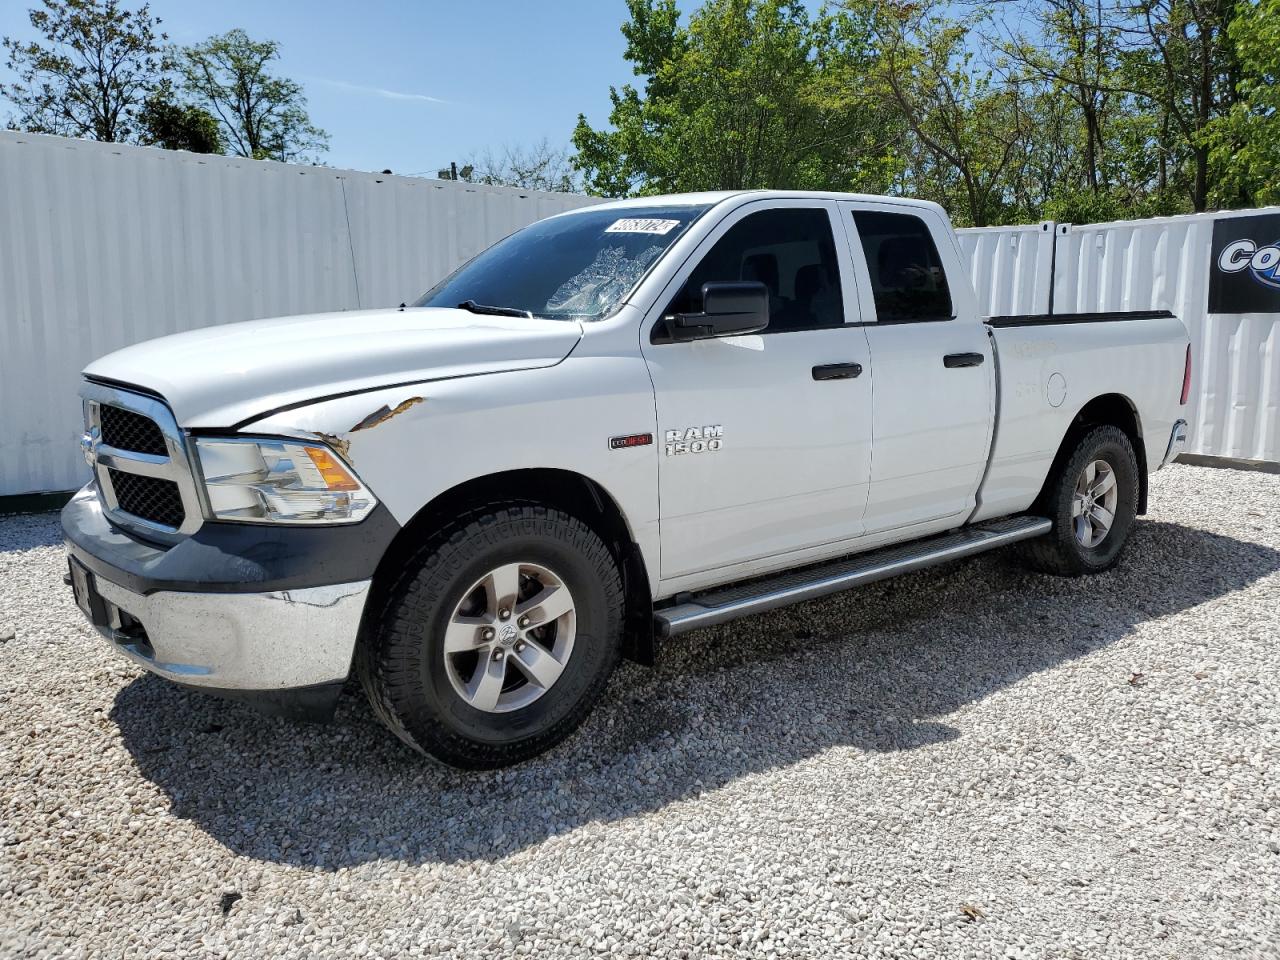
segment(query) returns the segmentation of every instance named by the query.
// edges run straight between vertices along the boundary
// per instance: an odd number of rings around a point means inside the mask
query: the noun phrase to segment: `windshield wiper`
[[[517,317],[524,318],[533,318],[532,312],[508,307],[488,305],[478,303],[474,300],[469,299],[457,305],[459,309],[463,309],[476,314]]]

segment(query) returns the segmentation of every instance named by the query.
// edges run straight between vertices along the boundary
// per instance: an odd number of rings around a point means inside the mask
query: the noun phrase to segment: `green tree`
[[[1210,165],[1216,176],[1212,197],[1217,202],[1227,206],[1280,204],[1280,0],[1245,1],[1240,3],[1229,31],[1238,67],[1237,91],[1239,99],[1226,114],[1209,122],[1203,141],[1210,151]]]
[[[279,43],[270,40],[256,41],[237,28],[182,51],[177,65],[185,91],[197,104],[219,119],[224,137],[232,153],[241,156],[294,162],[312,160],[328,148],[328,134],[311,123],[300,83],[271,74],[272,63],[279,59]]]
[[[1022,102],[1026,117],[1026,127],[1035,134],[1026,138],[1006,176],[1007,186],[999,192],[1005,198],[998,215],[1002,222],[1028,222],[1044,218],[1046,205],[1063,190],[1065,182],[1077,187],[1082,182],[1083,152],[1080,142],[1085,132],[1079,112],[1070,97],[1062,95],[1051,82],[1028,82],[1022,90]]]
[[[928,8],[884,6],[879,16],[877,29],[880,43],[878,78],[908,125],[912,137],[901,147],[910,160],[904,185],[909,192],[947,205],[958,221],[979,227],[1004,222],[1016,206],[1011,185],[1023,159],[1033,129],[1024,91],[1019,82],[1007,82],[979,58],[970,23],[937,16]]]
[[[1100,0],[1039,0],[1021,12],[1019,30],[998,42],[1001,51],[1030,76],[1044,84],[1053,98],[1072,104],[1079,121],[1077,129],[1070,132],[1079,156],[1071,158],[1087,188],[1095,192],[1107,186],[1107,171],[1103,162],[1108,146],[1105,128],[1109,106],[1122,96],[1111,90],[1117,65],[1119,33],[1108,20],[1109,5]],[[1030,24],[1035,32],[1028,36],[1021,24]]]
[[[627,57],[641,83],[610,89],[612,108],[607,129],[595,129],[580,115],[573,137],[574,163],[591,191],[610,196],[710,189],[781,188],[842,188],[883,189],[889,182],[884,170],[887,148],[879,111],[850,109],[848,88],[838,91],[831,81],[838,72],[851,73],[860,48],[856,42],[854,17],[811,16],[800,0],[709,0],[682,25],[674,0],[628,0],[630,18],[623,26]]]
[[[1229,113],[1237,99],[1238,69],[1229,31],[1235,11],[1235,0],[1135,0],[1116,9],[1124,42],[1120,89],[1145,100],[1159,116],[1158,142],[1167,166],[1161,168],[1159,189],[1174,189],[1176,178],[1196,211],[1207,210],[1214,187],[1210,180],[1208,129],[1217,119]],[[1168,161],[1176,167],[1170,175]]]
[[[225,149],[218,120],[206,110],[193,104],[181,102],[176,98],[171,84],[165,81],[149,96],[139,115],[140,139],[142,143],[167,149],[209,154],[221,154]]]
[[[133,11],[121,7],[117,0],[42,0],[42,7],[29,11],[29,21],[45,42],[22,42],[6,36],[3,40],[6,66],[17,76],[15,82],[0,85],[0,93],[19,109],[14,125],[30,131],[114,142],[131,141],[138,131],[138,114],[166,68],[165,35],[159,31],[160,19],[152,16],[148,4]]]

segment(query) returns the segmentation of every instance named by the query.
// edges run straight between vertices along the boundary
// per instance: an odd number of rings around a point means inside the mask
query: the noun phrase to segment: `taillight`
[[[1188,401],[1191,382],[1192,364],[1191,346],[1188,344],[1185,357],[1184,375],[1181,392],[1180,405],[1186,405]]]

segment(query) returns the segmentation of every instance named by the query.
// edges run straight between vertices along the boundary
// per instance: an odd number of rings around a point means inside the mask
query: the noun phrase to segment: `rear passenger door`
[[[976,304],[945,216],[928,206],[843,201],[840,205],[864,299],[862,306],[874,370],[874,455],[865,521],[867,534],[914,526],[915,535],[959,525],[972,511],[987,459],[994,419],[993,356],[985,325],[978,321]]]
[[[871,460],[871,377],[846,243],[833,201],[770,200],[750,203],[725,215],[669,284],[641,333],[641,344],[654,384],[661,446],[659,464],[662,579],[679,590],[787,564],[780,557],[858,537],[861,531]],[[770,325],[760,334],[672,343],[663,317],[700,310],[702,285],[708,282],[743,280],[763,282],[770,294]]]

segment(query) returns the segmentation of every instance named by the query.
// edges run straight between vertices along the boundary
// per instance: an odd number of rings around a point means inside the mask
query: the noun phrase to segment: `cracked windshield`
[[[479,313],[526,314],[536,317],[563,319],[597,319],[612,313],[664,251],[708,208],[704,205],[671,205],[582,211],[542,221],[509,236],[474,258],[422,297],[414,306],[449,307],[465,306]]]

